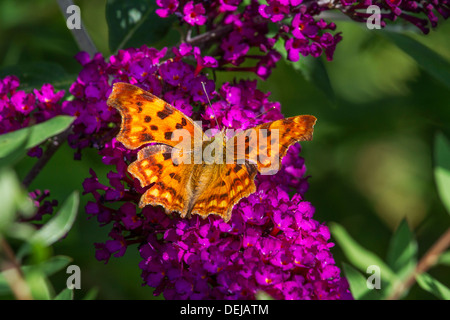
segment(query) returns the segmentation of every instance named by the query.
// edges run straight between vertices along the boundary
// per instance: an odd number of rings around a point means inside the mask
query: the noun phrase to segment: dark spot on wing
[[[143,133],[141,136],[141,139],[146,142],[149,141],[153,140],[154,139],[152,135],[147,133]]]
[[[173,110],[166,104],[165,103],[164,108],[162,111],[157,112],[157,116],[162,120],[171,115],[172,113],[173,115]]]
[[[256,175],[257,169],[256,165],[252,164],[250,164],[246,163],[245,165],[248,173],[250,177],[254,177],[252,176]]]
[[[164,135],[165,139],[170,140],[172,137],[173,132],[169,131],[167,133],[166,131]]]
[[[169,174],[170,177],[179,182],[181,181],[181,176],[173,172]]]
[[[147,93],[143,94],[142,97],[146,100],[150,102],[153,102],[155,100],[153,96]]]

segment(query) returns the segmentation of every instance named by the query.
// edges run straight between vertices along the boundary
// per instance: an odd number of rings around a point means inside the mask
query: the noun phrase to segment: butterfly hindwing
[[[221,164],[216,166],[214,172],[210,173],[211,177],[203,192],[197,198],[191,210],[191,214],[197,214],[205,217],[211,214],[215,214],[221,216],[225,222],[229,221],[234,205],[241,199],[256,191],[254,180],[257,171],[255,166],[250,164]]]
[[[151,186],[142,196],[139,205],[141,208],[147,205],[161,205],[165,207],[167,212],[176,211],[185,215],[186,202],[189,197],[189,189],[190,175],[192,171],[192,165],[184,163],[172,158],[173,148],[169,146],[160,144],[161,145],[151,145],[139,151],[137,160],[129,165],[128,170],[131,174],[139,180],[142,187]]]

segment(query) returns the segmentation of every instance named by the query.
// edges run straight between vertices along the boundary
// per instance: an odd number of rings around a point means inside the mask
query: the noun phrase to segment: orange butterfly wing
[[[301,115],[262,124],[239,133],[232,137],[232,143],[237,145],[234,149],[234,155],[238,162],[247,161],[256,165],[259,172],[263,174],[275,174],[281,167],[281,163],[282,159],[286,154],[289,147],[293,144],[299,141],[308,141],[312,140],[314,127],[317,119],[313,116],[309,115]],[[244,146],[239,149],[239,145]]]
[[[211,178],[201,194],[197,198],[191,210],[191,214],[197,214],[203,217],[207,217],[210,213],[221,216],[225,222],[229,221],[231,217],[233,207],[243,198],[255,192],[256,188],[254,181],[257,171],[255,165],[247,163],[243,165],[237,164],[218,164],[213,167],[213,172],[209,175]]]
[[[180,111],[154,95],[136,86],[125,83],[115,83],[107,104],[115,108],[120,112],[122,119],[121,129],[116,139],[130,149],[135,149],[145,144],[157,142],[162,144],[148,146],[139,151],[137,160],[129,165],[128,170],[133,176],[139,180],[142,187],[152,186],[142,195],[139,205],[141,208],[147,205],[163,205],[167,212],[175,211],[180,212],[184,217],[187,213],[186,203],[190,196],[188,188],[193,166],[182,161],[172,162],[172,152],[179,141],[172,141],[171,137],[173,132],[178,129],[185,129],[191,137],[201,138],[203,134],[202,129]],[[195,146],[192,138],[190,147]]]
[[[107,101],[108,105],[115,108],[120,112],[122,119],[121,129],[116,139],[121,142],[129,149],[135,149],[145,144],[153,142],[163,143],[171,146],[175,146],[180,142],[171,140],[173,132],[177,129],[186,129],[192,136],[202,137],[202,129],[196,124],[191,119],[175,108],[161,99],[138,87],[127,83],[115,83],[111,94]]]
[[[167,213],[174,211],[179,212],[183,218],[188,212],[188,204],[191,193],[189,187],[194,164],[186,164],[176,158],[172,159],[172,155],[173,147],[161,144],[159,145],[153,145],[146,147],[139,151],[137,160],[129,165],[128,171],[140,181],[141,187],[152,185],[142,196],[139,205],[142,208],[148,205],[160,205],[164,207]]]

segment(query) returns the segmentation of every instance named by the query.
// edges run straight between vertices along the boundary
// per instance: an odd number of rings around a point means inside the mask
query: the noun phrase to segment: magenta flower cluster
[[[305,56],[333,58],[333,54],[342,37],[333,22],[322,17],[332,9],[360,22],[366,22],[369,16],[364,9],[374,4],[383,9],[382,21],[402,19],[416,25],[425,33],[437,24],[438,16],[449,18],[449,1],[368,0],[364,1],[340,0],[321,1],[299,0],[269,0],[265,1],[219,0],[204,1],[157,0],[157,14],[164,19],[174,14],[187,29],[181,44],[172,48],[159,50],[145,46],[121,50],[106,61],[100,53],[91,57],[82,51],[75,56],[83,68],[69,90],[73,98],[62,102],[64,91],[56,92],[49,83],[30,93],[19,90],[19,80],[13,75],[0,80],[0,134],[39,123],[61,114],[76,116],[68,142],[75,150],[75,158],[80,160],[82,149],[89,147],[98,149],[103,163],[111,169],[107,175],[108,183],[100,183],[94,169],[83,183],[84,194],[90,194],[94,200],[87,203],[85,211],[103,226],[111,226],[108,241],[95,244],[97,260],[108,262],[111,256],[121,257],[129,246],[137,245],[142,259],[139,265],[143,282],[168,299],[254,299],[261,290],[278,299],[352,299],[347,282],[341,275],[330,251],[332,245],[328,228],[314,219],[315,208],[304,198],[309,185],[304,160],[299,155],[302,147],[298,144],[291,146],[283,161],[281,170],[274,176],[256,176],[257,191],[234,206],[231,220],[226,223],[218,217],[182,219],[176,214],[166,215],[160,207],[138,208],[139,198],[146,191],[127,171],[128,165],[136,159],[137,151],[127,149],[115,139],[121,123],[120,114],[105,104],[115,82],[126,82],[137,85],[165,100],[194,120],[202,120],[205,129],[217,126],[240,129],[283,118],[280,104],[269,100],[271,94],[258,91],[257,81],[237,80],[217,85],[205,71],[249,71],[267,80],[285,50],[287,60],[296,61]],[[57,203],[47,200],[49,192],[36,190],[30,194],[39,210],[37,218],[51,212]],[[40,157],[43,151],[39,146],[30,150],[29,155]]]
[[[323,53],[328,60],[332,60],[336,45],[343,39],[340,33],[334,33],[336,26],[334,22],[329,22],[322,18],[326,12],[333,11],[359,22],[366,22],[372,13],[367,11],[368,6],[375,5],[382,9],[381,22],[384,27],[388,20],[402,19],[415,25],[425,33],[429,32],[429,27],[436,27],[439,13],[446,20],[450,14],[449,0],[440,1],[370,0],[360,1],[348,0],[311,1],[305,0],[267,0],[265,4],[255,0],[248,1],[236,0],[192,1],[166,0],[155,1],[160,8],[155,11],[162,19],[175,14],[184,23],[192,27],[203,27],[202,33],[195,37],[190,35],[186,38],[187,42],[195,43],[200,40],[220,43],[215,53],[218,57],[220,68],[226,70],[244,70],[254,72],[263,79],[267,79],[276,63],[280,58],[279,43],[283,44],[288,60],[296,62],[303,56],[320,57]],[[253,59],[256,63],[247,62],[245,67],[240,66],[245,62]]]
[[[348,16],[354,20],[360,22],[366,22],[368,17],[372,14],[366,12],[365,9],[372,5],[377,5],[382,11],[381,15],[382,21],[382,26],[385,26],[387,21],[396,21],[400,19],[414,25],[421,30],[424,34],[428,34],[430,30],[430,27],[434,28],[437,26],[439,19],[439,15],[446,19],[450,17],[450,0],[428,0],[424,1],[398,0],[367,0],[363,1],[347,0],[335,1],[336,2],[341,2],[343,6],[342,11]]]
[[[64,95],[64,90],[56,92],[51,84],[44,84],[40,90],[35,89],[30,94],[22,90],[18,90],[20,83],[18,78],[12,75],[0,80],[0,134],[7,133],[36,124],[43,122],[63,113],[60,101]],[[29,150],[28,156],[39,157],[42,155],[42,148],[38,146]]]
[[[110,240],[96,244],[96,258],[107,262],[111,256],[121,257],[130,245],[138,244],[142,259],[140,266],[144,283],[155,289],[154,294],[162,294],[167,299],[254,299],[257,292],[264,291],[278,299],[351,299],[346,280],[342,278],[330,252],[330,235],[327,227],[313,219],[314,207],[303,198],[308,186],[303,159],[299,157],[300,145],[291,147],[278,174],[271,177],[257,176],[257,192],[244,199],[235,207],[231,220],[227,224],[219,217],[182,219],[176,214],[168,216],[160,207],[147,206],[141,210],[137,206],[140,196],[146,191],[127,173],[127,165],[136,158],[136,152],[127,149],[112,138],[99,152],[104,164],[112,167],[107,176],[110,184],[101,184],[94,170],[83,183],[84,193],[90,193],[95,198],[86,205],[86,212],[97,219],[101,225],[112,225]],[[202,119],[206,128],[217,125],[243,129],[265,122],[282,118],[279,103],[269,101],[269,93],[265,94],[256,88],[256,81],[225,82],[219,89],[198,69],[218,67],[214,58],[201,55],[198,48],[184,44],[171,50],[175,58],[163,61],[166,49],[159,51],[147,48],[122,50],[106,63],[97,56],[83,64],[83,70],[93,68],[106,77],[135,84],[161,97],[194,119]],[[103,86],[103,77],[95,77],[77,86],[81,92],[86,92],[87,88]],[[92,107],[90,101],[81,96],[70,102],[84,110]],[[200,82],[205,82],[208,95],[214,102],[209,106]],[[94,105],[106,107],[107,94]],[[120,119],[116,117],[114,123],[119,127]],[[193,57],[196,64],[186,63]],[[109,85],[105,89],[106,94],[112,89]],[[288,194],[292,191],[296,192],[293,197]]]
[[[320,11],[316,4],[311,4],[299,6],[302,1],[268,1],[268,5],[262,5],[257,1],[250,1],[249,5],[244,5],[241,0],[197,1],[157,0],[157,4],[160,8],[155,11],[159,16],[164,18],[173,14],[180,17],[181,22],[193,27],[205,27],[206,31],[196,36],[189,35],[186,39],[187,43],[195,44],[201,41],[214,42],[218,43],[218,47],[214,54],[219,64],[219,70],[236,71],[247,71],[256,73],[261,79],[267,79],[281,56],[276,45],[277,41],[283,45],[289,53],[288,59],[296,62],[299,58],[299,54],[317,57],[324,53],[331,61],[336,44],[342,39],[339,34],[332,35],[329,31],[335,30],[335,24],[326,22],[322,19],[316,21],[312,16],[317,15]],[[275,30],[271,30],[272,25],[276,25]],[[291,24],[286,20],[292,20]]]
[[[19,79],[15,76],[11,75],[0,80],[0,134],[2,134],[10,132],[43,122],[63,113],[62,106],[60,102],[64,95],[64,90],[56,92],[51,84],[44,84],[40,90],[34,89],[30,94],[18,89],[20,85]],[[51,195],[49,190],[36,190],[29,193],[29,197],[33,199],[33,203],[37,209],[36,214],[31,217],[24,218],[21,220],[32,221],[40,221],[43,215],[52,213],[58,202],[55,200],[45,200]],[[32,148],[28,151],[27,156],[41,158],[43,151],[40,145]]]

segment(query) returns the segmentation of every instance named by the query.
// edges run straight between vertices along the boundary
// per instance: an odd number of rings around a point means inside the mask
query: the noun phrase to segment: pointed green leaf
[[[36,231],[36,227],[31,224],[32,223],[14,221],[8,228],[5,232],[8,238],[9,237],[23,241],[28,241]],[[34,207],[33,210],[32,214],[34,214]],[[30,201],[31,203],[31,198]]]
[[[54,299],[55,300],[73,300],[74,298],[74,289],[65,288],[65,289],[60,292]]]
[[[34,299],[39,300],[50,300],[51,298],[53,289],[47,278],[43,272],[36,267],[29,272],[25,274],[25,280],[30,289],[32,295]]]
[[[360,270],[366,272],[367,268],[372,265],[378,266],[381,271],[381,278],[389,282],[392,282],[396,280],[396,276],[392,270],[388,267],[384,261],[375,254],[359,245],[347,232],[342,226],[336,223],[331,223],[329,227],[333,236],[336,240],[349,261],[356,267]]]
[[[44,275],[48,277],[65,268],[73,259],[67,256],[57,255],[59,256],[54,256],[43,262],[35,265],[26,265],[21,267],[23,274],[30,274],[36,271],[36,270]],[[0,274],[0,294],[10,293],[11,291],[5,277],[9,271],[5,271]]]
[[[68,233],[72,226],[75,220],[78,210],[79,200],[79,196],[78,191],[74,191],[63,204],[60,209],[55,216],[51,219],[40,229],[35,233],[31,240],[32,244],[34,242],[42,243],[47,246],[51,245],[63,237]]]
[[[375,289],[370,289],[367,284],[367,278],[353,267],[343,262],[343,268],[345,275],[350,287],[350,290],[355,300],[372,300],[381,298],[381,294]]]
[[[450,88],[450,62],[431,49],[412,38],[404,34],[392,32],[383,32],[384,35],[392,41],[407,54],[411,56],[424,70]]]
[[[450,145],[449,141],[442,133],[438,133],[435,138],[434,150],[435,164],[434,172],[437,188],[438,193],[440,198],[448,212],[450,215]]]
[[[14,221],[17,213],[20,212],[26,215],[31,214],[34,210],[32,203],[27,194],[20,184],[14,171],[8,168],[2,168],[0,171],[0,235],[4,233]]]
[[[314,85],[325,94],[325,95],[332,103],[336,103],[336,96],[329,77],[328,72],[322,58],[320,57],[316,58],[309,56],[305,57],[301,56],[299,61],[292,63],[295,69],[300,70],[306,79]]]
[[[98,294],[98,290],[99,291],[97,287],[93,287],[95,288],[91,288],[86,294],[83,298],[83,300],[95,300]]]
[[[411,231],[405,218],[400,224],[391,239],[388,250],[387,257],[387,263],[401,280],[413,271],[417,263],[417,256],[418,246],[414,235]]]
[[[323,92],[328,99],[334,104],[336,101],[336,96],[329,77],[328,72],[324,63],[323,59],[320,57],[316,58],[309,56],[305,57],[301,55],[299,60],[295,62],[289,61],[287,58],[287,53],[284,47],[284,41],[281,37],[275,44],[274,47],[281,55],[286,63],[287,64],[293,67],[293,69],[298,71],[302,73],[306,80],[312,83],[318,89]]]
[[[46,83],[51,83],[56,90],[69,89],[71,84],[76,80],[76,75],[67,73],[63,66],[54,62],[40,61],[38,62],[22,63],[18,65],[8,66],[0,69],[0,79],[8,75],[15,75],[19,77],[20,81],[20,85],[19,89],[28,92],[32,92],[32,89],[39,88]]]
[[[261,290],[259,291],[257,291],[257,293],[255,295],[256,300],[273,300],[275,299],[266,292]]]
[[[45,122],[28,127],[15,131],[1,135],[0,136],[0,158],[4,157],[12,152],[26,140],[25,149],[27,149],[36,146],[43,142],[49,138],[58,134],[67,129],[73,121],[75,117],[67,116],[57,116]]]
[[[449,266],[450,266],[450,251],[446,251],[440,256],[438,260],[438,264]]]
[[[106,4],[106,16],[109,32],[109,45],[111,52],[117,52],[118,50],[130,47],[139,47],[144,44],[150,44],[159,40],[169,31],[173,22],[173,18],[161,18],[154,12],[158,8],[153,0],[137,0],[133,1],[119,0],[108,0]]]
[[[18,161],[25,156],[27,150],[26,148],[30,135],[30,130],[26,130],[27,134],[23,134],[19,135],[16,139],[9,139],[7,136],[5,140],[5,135],[0,135],[0,168],[8,166],[13,167],[17,161]]]
[[[46,261],[40,264],[39,266],[44,273],[45,275],[50,276],[60,271],[66,267],[69,263],[73,261],[74,260],[70,257],[61,255],[57,255],[50,258]],[[25,271],[26,273],[26,268]]]
[[[423,273],[418,276],[416,280],[420,287],[436,296],[437,298],[445,300],[450,300],[450,289],[440,282],[428,274],[427,273]]]

